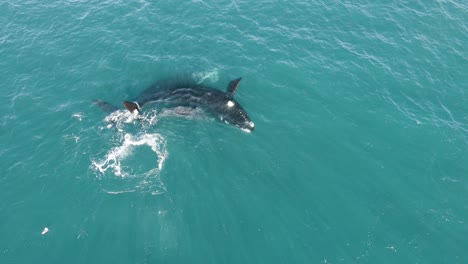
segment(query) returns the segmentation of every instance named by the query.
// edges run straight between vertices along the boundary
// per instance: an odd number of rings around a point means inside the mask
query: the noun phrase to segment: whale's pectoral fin
[[[139,104],[136,102],[124,101],[123,104],[127,110],[129,110],[132,114],[136,109],[138,113],[141,111]]]
[[[226,95],[228,99],[232,99],[233,98],[236,91],[238,87],[241,80],[241,78],[237,78],[239,79],[232,80],[229,84],[226,91]]]

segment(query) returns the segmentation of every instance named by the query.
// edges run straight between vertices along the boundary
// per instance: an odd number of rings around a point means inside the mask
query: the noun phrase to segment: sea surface
[[[461,0],[293,1],[199,0],[27,1],[1,0],[0,11],[0,263],[380,263],[468,263],[468,2]],[[121,101],[133,98],[157,81],[184,75],[213,88],[225,90],[230,80],[243,77],[235,97],[256,124],[252,134],[220,122],[202,110],[192,109],[181,116],[177,110],[146,107],[139,117],[124,111]],[[96,99],[118,106],[119,110],[107,113],[91,102]]]

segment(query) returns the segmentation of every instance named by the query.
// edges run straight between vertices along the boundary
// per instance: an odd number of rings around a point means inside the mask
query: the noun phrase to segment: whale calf
[[[247,113],[239,103],[233,98],[240,84],[241,78],[230,81],[225,92],[214,88],[209,87],[193,82],[188,81],[182,82],[163,82],[157,83],[146,90],[134,100],[122,102],[125,108],[131,112],[137,111],[139,114],[144,106],[155,103],[170,107],[179,107],[181,106],[195,108],[200,108],[216,117],[220,120],[228,124],[239,128],[247,132],[251,132],[255,130],[255,125],[249,117]]]

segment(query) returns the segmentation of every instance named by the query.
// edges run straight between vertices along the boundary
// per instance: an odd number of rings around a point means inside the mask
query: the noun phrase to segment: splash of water
[[[107,124],[99,129],[104,130],[110,130],[115,133],[113,137],[114,145],[105,153],[104,157],[93,159],[91,161],[91,168],[95,171],[98,178],[105,180],[104,191],[110,194],[119,194],[140,191],[149,192],[154,195],[158,195],[166,191],[165,185],[161,180],[159,176],[168,155],[166,140],[161,134],[152,132],[160,118],[171,117],[179,117],[191,119],[207,118],[202,109],[186,107],[175,107],[167,109],[162,109],[160,114],[154,109],[145,110],[142,114],[133,113],[125,110],[118,110],[111,113],[103,120]],[[129,132],[134,130],[135,124],[139,127],[138,132]],[[116,179],[125,179],[124,183],[118,180],[118,184],[114,185]]]
[[[103,160],[96,160],[92,161],[92,164],[100,173],[105,174],[109,169],[113,172],[115,176],[125,177],[130,176],[139,176],[137,175],[132,175],[128,167],[122,165],[124,161],[130,157],[139,146],[149,146],[154,153],[157,167],[151,169],[146,172],[143,172],[143,176],[148,176],[157,174],[162,170],[164,162],[168,154],[166,146],[166,140],[160,135],[156,133],[143,133],[135,135],[128,133],[124,135],[120,146],[115,147],[109,150]]]
[[[148,132],[149,128],[157,123],[158,117],[155,110],[148,111],[140,115],[124,110],[119,110],[109,114],[104,120],[108,124],[100,129],[103,130],[111,130],[115,133],[112,138],[114,142],[113,146],[105,153],[104,157],[91,159],[91,169],[96,172],[96,176],[105,181],[104,191],[110,194],[118,194],[132,192],[139,190],[147,191],[155,195],[157,195],[165,192],[165,186],[159,176],[168,155],[165,138],[158,133]],[[141,125],[141,129],[137,132],[130,132],[135,124]],[[115,179],[125,179],[124,182],[119,181],[115,186]]]

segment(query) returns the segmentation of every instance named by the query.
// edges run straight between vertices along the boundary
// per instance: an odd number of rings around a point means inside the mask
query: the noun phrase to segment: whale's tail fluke
[[[136,109],[138,113],[142,110],[141,109],[138,103],[136,102],[124,101],[123,104],[127,110],[129,110],[132,114]]]

